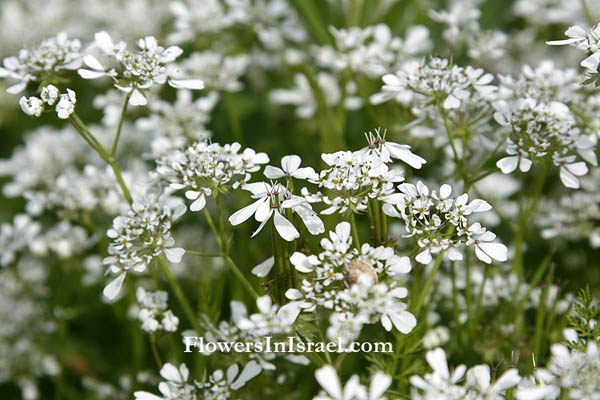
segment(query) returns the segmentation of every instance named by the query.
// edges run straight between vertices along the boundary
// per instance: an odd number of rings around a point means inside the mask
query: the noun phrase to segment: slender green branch
[[[255,299],[259,297],[257,293],[246,277],[234,261],[230,257],[229,255],[225,255],[224,259],[238,279],[240,280],[251,296]]]
[[[435,277],[439,269],[442,262],[443,258],[444,251],[441,251],[436,258],[433,268],[428,277],[417,301],[412,309],[413,314],[418,317],[419,314],[434,280]]]
[[[127,93],[122,109],[121,116],[118,125],[116,134],[113,143],[111,153],[111,157],[115,157],[119,140],[121,134],[122,126],[124,122],[127,109],[130,98],[133,92],[134,91],[131,91]]]
[[[233,272],[236,276],[242,283],[249,293],[253,298],[257,298],[258,295],[246,277],[240,269],[230,257],[228,253],[227,244],[224,235],[224,226],[222,233],[219,233],[213,220],[206,206],[203,211],[205,215],[210,228],[213,233],[218,244],[222,252],[221,256],[225,262],[229,265]],[[217,206],[218,212],[221,207]],[[222,217],[218,219],[222,221]],[[219,204],[217,201],[217,205]]]
[[[149,337],[149,339],[153,355],[154,358],[157,364],[159,369],[161,369],[163,365],[156,344],[156,338],[154,334]]]
[[[195,251],[187,250],[186,249],[185,254],[201,257],[216,258],[222,257],[224,255],[221,253],[207,253]]]
[[[353,211],[350,215],[351,221],[351,227],[353,239],[356,248],[357,248],[360,254],[361,251],[361,246],[359,237],[356,224],[355,217]]]
[[[158,258],[159,264],[166,278],[179,302],[187,318],[195,331],[199,334],[203,331],[200,326],[193,311],[182,290],[180,286],[173,275],[165,258],[162,253]]]
[[[76,113],[73,113],[69,119],[72,125],[93,150],[108,164],[110,165],[125,198],[130,205],[132,204],[133,200],[128,188],[123,178],[119,167],[114,158],[110,155],[107,152],[90,131]]]

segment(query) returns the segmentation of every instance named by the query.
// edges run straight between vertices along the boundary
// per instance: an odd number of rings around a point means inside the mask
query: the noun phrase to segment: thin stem
[[[361,251],[361,246],[358,234],[354,212],[350,214],[351,221],[351,225],[353,240],[356,248],[357,248],[360,254]]]
[[[257,293],[240,269],[230,257],[229,255],[225,255],[224,259],[231,268],[236,277],[240,280],[251,296],[255,299],[259,297]]]
[[[207,253],[195,251],[187,250],[186,249],[185,254],[201,257],[216,258],[221,257],[224,255],[221,253]]]
[[[206,206],[203,210],[210,228],[213,233],[218,244],[222,252],[221,256],[226,263],[230,266],[233,272],[236,276],[242,283],[249,293],[253,298],[257,298],[258,295],[250,283],[240,269],[230,257],[228,253],[227,244],[225,240],[224,233],[224,227],[222,227],[222,233],[219,233],[211,216]],[[217,210],[220,215],[220,207],[217,201]],[[220,219],[220,225],[222,225],[222,218],[218,218]]]
[[[414,315],[418,316],[420,312],[426,298],[441,264],[443,257],[444,251],[441,251],[435,259],[435,263],[431,272],[428,277],[426,282],[417,301],[412,309]]]
[[[109,155],[102,145],[96,139],[76,113],[73,113],[69,119],[72,125],[93,150],[108,164],[110,165],[112,170],[124,196],[128,203],[131,205],[133,201],[132,197],[119,169],[118,165],[113,157]]]
[[[128,104],[133,91],[131,91],[127,93],[122,109],[122,111],[116,134],[113,143],[111,153],[111,157],[115,157],[117,149],[117,147],[125,117],[127,110]]]
[[[284,269],[282,253],[280,244],[277,239],[277,235],[273,220],[270,222],[271,228],[271,235],[274,261],[276,269],[276,283],[277,287],[278,299],[279,304],[283,304],[285,300],[285,295],[283,290],[284,282]]]
[[[153,355],[154,358],[160,370],[162,368],[163,364],[160,357],[156,344],[156,339],[155,335],[151,335],[149,338],[150,343]]]
[[[181,306],[185,314],[192,326],[195,331],[199,334],[203,331],[200,326],[193,311],[182,290],[180,286],[173,275],[165,258],[162,253],[158,258],[159,264],[161,268]]]
[[[454,139],[452,131],[450,127],[446,112],[442,104],[438,102],[438,107],[442,116],[444,125],[447,135],[453,154],[456,165],[465,185],[463,186],[467,187],[468,183],[468,175],[464,167],[463,159],[459,158],[457,150],[454,143]],[[463,156],[465,151],[463,147]]]

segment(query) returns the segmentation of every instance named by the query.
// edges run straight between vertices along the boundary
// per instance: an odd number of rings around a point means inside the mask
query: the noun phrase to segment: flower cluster
[[[164,254],[172,262],[179,263],[185,251],[184,249],[174,247],[175,242],[171,234],[172,223],[180,218],[186,211],[185,205],[177,199],[153,194],[149,194],[134,201],[130,209],[123,215],[117,216],[113,221],[112,228],[107,231],[107,235],[112,241],[108,248],[109,256],[104,259],[104,264],[108,265],[110,272],[118,276],[104,288],[104,295],[110,299],[115,298],[120,290],[127,271],[143,272],[155,257]]]
[[[15,94],[23,91],[29,82],[48,82],[54,80],[57,73],[66,70],[75,70],[81,66],[82,56],[81,51],[82,43],[77,39],[69,39],[67,34],[62,32],[55,37],[42,41],[38,48],[30,50],[22,49],[17,57],[9,57],[4,59],[0,71],[0,78],[8,78],[19,81],[7,89],[8,93]]]
[[[347,70],[364,74],[372,78],[378,78],[390,71],[396,70],[398,61],[406,57],[412,57],[427,52],[431,46],[428,29],[423,26],[414,26],[409,29],[404,40],[398,37],[394,37],[389,27],[382,23],[364,28],[352,27],[348,29],[338,29],[330,26],[330,31],[335,40],[336,50],[330,46],[317,47],[313,49],[317,64],[339,73]]]
[[[78,70],[79,75],[85,79],[95,79],[107,76],[114,80],[116,88],[130,95],[129,104],[134,106],[147,105],[147,100],[143,92],[155,85],[161,85],[166,82],[171,86],[178,89],[204,89],[204,84],[201,80],[193,79],[175,79],[174,77],[177,73],[177,69],[172,65],[173,61],[182,54],[183,50],[176,46],[165,48],[158,45],[157,41],[152,35],[138,40],[137,44],[140,49],[134,53],[126,49],[126,44],[122,41],[115,44],[107,31],[96,33],[94,45],[102,54],[115,60],[119,64],[121,71],[111,67],[105,67],[92,53],[83,57],[83,62],[89,68],[82,68]]]
[[[463,103],[475,96],[475,99],[486,98],[495,91],[496,87],[490,84],[493,80],[493,75],[485,73],[483,69],[477,69],[469,66],[465,68],[451,64],[447,59],[431,58],[428,63],[415,61],[407,63],[395,74],[384,75],[382,79],[384,83],[381,92],[371,97],[371,102],[376,104],[393,99],[404,104],[408,104],[416,100],[420,103],[427,103],[432,99],[448,110],[460,108]]]
[[[241,145],[237,142],[223,146],[217,143],[211,143],[207,141],[202,141],[191,145],[184,150],[176,150],[167,154],[157,161],[158,165],[156,171],[159,176],[168,181],[171,188],[177,190],[184,189],[187,199],[194,200],[190,207],[190,211],[201,211],[206,204],[206,196],[210,196],[214,192],[225,192],[230,188],[235,189],[245,184],[250,178],[252,173],[258,171],[261,165],[266,163],[270,160],[265,153],[256,153],[252,148],[246,148],[240,153]]]
[[[17,214],[12,224],[3,222],[0,226],[0,266],[6,266],[16,261],[18,254],[27,248],[37,237],[41,229],[41,225],[37,222],[33,221],[29,215],[25,214]]]
[[[19,103],[23,112],[29,116],[40,117],[44,109],[44,103],[51,107],[56,103],[55,110],[59,119],[68,119],[74,111],[76,102],[77,101],[75,92],[72,90],[67,88],[67,93],[61,94],[57,88],[51,84],[42,88],[40,98],[33,96],[28,98],[24,96],[20,98]]]
[[[492,383],[489,365],[477,365],[468,370],[464,364],[457,367],[452,371],[449,370],[444,349],[438,348],[426,353],[426,359],[433,372],[422,377],[413,375],[410,380],[413,387],[412,399],[425,400],[444,399],[448,400],[471,399],[484,399],[501,400],[505,398],[506,391],[516,386],[521,380],[517,370],[513,368],[509,369]],[[459,384],[465,376],[466,372],[466,378],[463,384]]]
[[[537,400],[548,399],[552,400],[560,398],[564,394],[564,398],[571,399],[594,399],[600,397],[600,384],[597,377],[600,372],[600,353],[597,342],[589,342],[585,351],[573,350],[562,344],[555,344],[551,346],[552,357],[550,362],[546,368],[535,369],[535,375],[523,381],[517,389],[515,395],[518,400]]]
[[[590,84],[594,83],[596,86],[600,85],[600,74],[599,70],[600,64],[600,24],[597,24],[594,28],[586,29],[577,25],[569,27],[565,32],[568,39],[552,41],[546,43],[550,45],[570,45],[586,52],[587,56],[580,64],[584,69],[587,78],[582,84]]]
[[[317,235],[324,232],[324,225],[322,221],[312,209],[309,201],[302,197],[294,195],[285,187],[278,183],[255,182],[246,184],[241,188],[252,193],[252,198],[257,200],[245,207],[237,211],[229,217],[229,222],[235,226],[244,222],[254,215],[256,221],[260,222],[260,226],[253,232],[252,237],[256,236],[269,221],[273,216],[273,223],[276,231],[285,241],[291,241],[298,238],[300,234],[294,225],[285,215],[287,210],[297,214],[302,220],[309,232],[314,235]],[[275,175],[278,171],[271,170]]]
[[[167,332],[172,332],[176,331],[180,320],[167,308],[167,304],[168,296],[167,292],[162,291],[150,292],[139,286],[136,292],[136,298],[140,308],[137,315],[138,319],[141,323],[141,329],[147,333],[152,334],[159,330]]]
[[[500,125],[509,126],[513,132],[509,138],[506,151],[509,156],[500,159],[496,165],[505,173],[510,173],[518,167],[523,172],[529,171],[535,159],[546,158],[551,160],[555,165],[560,167],[560,177],[563,184],[570,188],[579,188],[580,184],[578,177],[586,174],[588,170],[587,163],[582,161],[576,162],[577,153],[586,161],[592,165],[597,166],[597,160],[594,141],[586,136],[582,135],[570,110],[564,103],[554,101],[549,103],[539,102],[532,98],[526,98],[509,103],[501,100],[495,104],[497,110],[494,117]]]
[[[474,246],[476,255],[481,261],[490,264],[492,260],[505,261],[507,257],[507,248],[502,244],[492,242],[497,235],[489,231],[478,222],[469,224],[468,217],[472,214],[491,210],[491,205],[482,199],[475,199],[469,202],[469,196],[465,193],[455,198],[451,198],[452,188],[449,184],[442,185],[438,191],[430,191],[422,182],[418,182],[416,186],[409,183],[399,185],[400,192],[388,196],[383,207],[383,212],[388,216],[403,219],[407,237],[416,237],[421,250],[415,259],[419,262],[428,265],[432,260],[432,255],[445,251],[449,260],[460,260],[464,257],[458,249],[463,246]]]
[[[226,400],[232,396],[232,392],[240,389],[249,381],[258,375],[262,371],[255,362],[251,361],[240,371],[238,365],[234,364],[229,367],[225,373],[221,370],[216,370],[208,377],[205,376],[202,382],[188,383],[189,377],[189,370],[185,364],[181,364],[178,369],[175,365],[168,363],[164,364],[160,371],[161,377],[166,380],[157,385],[162,396],[158,396],[148,392],[141,391],[134,392],[135,400],[195,400],[199,399],[208,400]]]
[[[313,400],[337,400],[341,399],[348,400],[356,400],[360,399],[371,400],[383,400],[387,399],[383,395],[390,386],[392,382],[392,378],[382,372],[378,371],[371,377],[371,381],[368,388],[360,384],[358,375],[353,375],[346,383],[343,387],[336,371],[331,365],[326,365],[316,370],[315,375],[316,379],[323,389]]]
[[[386,141],[384,136],[377,129],[375,134],[367,133],[368,146],[358,151],[341,151],[330,154],[322,154],[322,159],[329,167],[308,177],[308,181],[328,190],[327,194],[320,193],[312,194],[305,190],[303,194],[312,202],[320,201],[329,207],[321,212],[322,214],[345,213],[352,212],[357,213],[367,209],[369,199],[376,199],[381,200],[393,193],[395,183],[404,182],[404,175],[401,169],[393,167],[388,167],[387,163],[391,163],[394,159],[398,159],[419,170],[426,161],[410,151],[410,146]]]
[[[308,256],[296,251],[289,259],[299,273],[308,274],[302,280],[300,289],[289,289],[286,293],[286,297],[295,301],[300,301],[300,307],[308,313],[319,308],[334,311],[330,316],[331,325],[327,332],[330,340],[340,340],[345,346],[357,338],[364,324],[370,324],[379,321],[388,332],[393,326],[404,334],[409,332],[416,326],[416,318],[406,310],[406,304],[399,300],[407,297],[407,290],[399,285],[397,281],[385,277],[397,278],[409,272],[411,268],[410,261],[407,257],[396,256],[393,249],[383,246],[373,247],[366,243],[359,249],[352,247],[351,228],[349,223],[343,221],[329,234],[329,238],[322,238],[321,243],[322,253]]]

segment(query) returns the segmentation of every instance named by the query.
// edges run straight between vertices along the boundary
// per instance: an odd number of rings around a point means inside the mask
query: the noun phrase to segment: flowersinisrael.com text
[[[209,341],[205,341],[203,337],[193,336],[184,336],[185,353],[196,351],[204,353],[212,353],[217,351],[225,353],[233,352],[246,353],[256,352],[295,353],[330,352],[341,352],[390,353],[393,351],[391,342],[353,342],[344,346],[340,339],[336,342],[305,342],[293,336],[289,336],[283,340],[275,340],[270,336],[266,336],[262,342],[247,342],[221,341],[215,342]]]

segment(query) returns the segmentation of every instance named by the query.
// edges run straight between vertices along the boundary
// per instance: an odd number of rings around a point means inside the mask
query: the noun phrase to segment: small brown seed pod
[[[342,272],[344,276],[345,281],[351,286],[358,282],[359,278],[362,274],[366,274],[372,278],[372,284],[374,285],[378,283],[378,277],[376,272],[374,268],[368,263],[359,259],[354,259],[348,263],[344,265]]]

